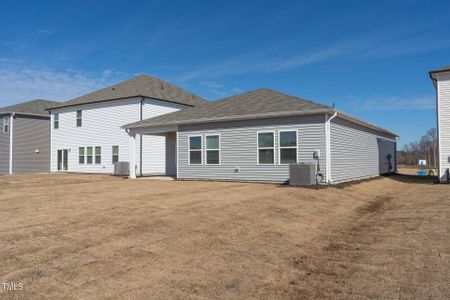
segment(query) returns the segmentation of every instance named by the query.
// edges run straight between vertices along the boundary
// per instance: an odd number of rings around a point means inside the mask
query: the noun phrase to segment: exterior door
[[[57,170],[60,171],[67,171],[68,169],[68,150],[66,149],[62,149],[64,150],[58,150],[57,153]]]

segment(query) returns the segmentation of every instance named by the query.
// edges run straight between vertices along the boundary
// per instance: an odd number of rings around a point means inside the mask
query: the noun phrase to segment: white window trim
[[[60,117],[59,113],[54,113],[53,116],[53,120],[52,129],[57,129],[55,130],[59,129],[60,127],[60,120],[59,116]],[[56,128],[55,126],[55,122],[59,123],[58,124],[58,127]],[[58,116],[58,118],[56,121],[56,116]]]
[[[257,165],[265,166],[269,166],[276,165],[276,154],[275,156],[276,150],[276,131],[274,130],[266,130],[262,131],[257,131],[256,136],[256,142],[257,161],[256,159]],[[260,164],[259,161],[259,152],[260,148],[261,150],[268,149],[273,149],[273,163],[271,164],[265,163],[267,164]],[[259,134],[262,133],[273,133],[273,147],[259,147]]]
[[[299,141],[298,130],[296,129],[281,129],[283,130],[278,130],[278,144],[277,142],[278,150],[278,165],[289,165],[292,163],[281,163],[281,149],[291,149],[295,148],[296,150],[296,163],[298,163],[298,158],[299,148],[298,150]],[[286,146],[282,147],[281,144],[281,133],[284,132],[294,132],[292,131],[296,132],[296,145],[295,147],[291,146]]]
[[[83,123],[83,120],[82,116],[83,114],[83,110],[76,110],[76,127],[79,128],[77,127],[82,127]],[[78,115],[78,111],[79,112],[81,113],[81,117],[79,119]],[[78,120],[80,120],[80,126],[78,126]]]
[[[97,165],[101,165],[102,163],[102,146],[94,146],[93,148],[94,156],[93,154],[94,159],[93,160],[93,164]],[[97,154],[96,149],[99,148],[100,148],[100,162],[98,163],[96,162]]]
[[[10,131],[11,124],[11,120],[9,116],[4,116],[2,119],[3,123],[2,124],[2,132],[5,133],[9,133]],[[5,130],[6,124],[6,119],[8,122],[7,121],[8,131]]]
[[[205,156],[204,154],[205,160],[205,165],[220,166],[222,161],[221,158],[221,137],[220,133],[209,133],[204,135],[205,142],[204,143],[204,150]],[[219,138],[219,148],[217,149],[207,149],[207,137],[210,136],[218,136]],[[219,163],[217,164],[208,164],[207,157],[207,151],[219,151]]]
[[[120,146],[118,145],[112,145],[111,148],[111,163],[114,164],[113,160],[114,154],[113,147],[117,147],[118,151],[117,151],[118,153],[117,158],[118,158],[117,162],[121,161],[120,160]]]
[[[203,165],[204,160],[203,153],[203,136],[201,135],[188,135],[188,165],[199,166],[199,165]],[[191,164],[190,158],[191,154],[191,151],[200,151],[201,155],[201,160],[200,164]],[[201,145],[200,149],[191,150],[190,147],[190,141],[191,137],[200,137]]]
[[[78,165],[85,165],[87,160],[86,156],[87,154],[86,147],[78,147]],[[84,156],[83,154],[84,159],[84,163],[80,163],[79,159],[80,157],[80,148],[83,148],[84,150]]]
[[[85,151],[86,151],[85,157],[86,161],[87,166],[88,165],[95,165],[95,147],[89,146],[87,146]],[[88,156],[89,158],[88,152],[88,148],[92,148],[92,154],[90,155],[92,159],[91,163],[88,162]]]

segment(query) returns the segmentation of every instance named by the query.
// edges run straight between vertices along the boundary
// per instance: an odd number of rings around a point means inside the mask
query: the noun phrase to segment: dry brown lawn
[[[218,182],[130,180],[98,175],[43,174],[0,176],[0,278],[2,282],[24,283],[21,291],[0,291],[0,299],[162,299],[256,298],[260,299],[313,298],[385,298],[394,299],[419,298],[450,299],[450,185],[432,185],[426,178],[420,181],[403,176],[377,179],[338,188],[332,187],[313,189],[273,185]]]

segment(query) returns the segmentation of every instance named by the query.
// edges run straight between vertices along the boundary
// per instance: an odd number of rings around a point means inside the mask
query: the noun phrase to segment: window
[[[59,113],[55,113],[54,116],[54,129],[58,129],[59,127]]]
[[[81,110],[77,110],[76,115],[76,125],[77,127],[81,127],[82,125],[82,112]]]
[[[95,149],[95,164],[101,164],[101,148],[100,146],[96,146]]]
[[[257,140],[258,148],[258,164],[274,164],[274,132],[259,132],[258,135],[258,142]]]
[[[282,164],[287,164],[296,163],[297,161],[297,132],[295,131],[280,131],[279,134],[279,163]]]
[[[86,158],[87,162],[87,164],[92,164],[93,162],[93,147],[87,147],[86,150],[87,154]]]
[[[190,137],[189,138],[189,164],[194,164],[192,165],[198,164],[202,164],[202,137],[200,136],[192,136]]]
[[[10,117],[3,117],[3,133],[7,133],[9,132],[10,122]]]
[[[79,147],[79,164],[85,164],[85,148],[83,147]]]
[[[210,164],[214,165],[215,164],[220,164],[220,139],[219,135],[207,135],[206,138],[206,164],[210,165]]]
[[[112,146],[112,162],[113,164],[119,161],[119,146]]]

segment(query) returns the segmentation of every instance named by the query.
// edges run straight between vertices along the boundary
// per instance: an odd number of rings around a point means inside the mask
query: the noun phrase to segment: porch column
[[[129,175],[129,179],[136,179],[136,134],[129,132],[129,146],[130,144],[129,151],[129,160],[130,168]]]

